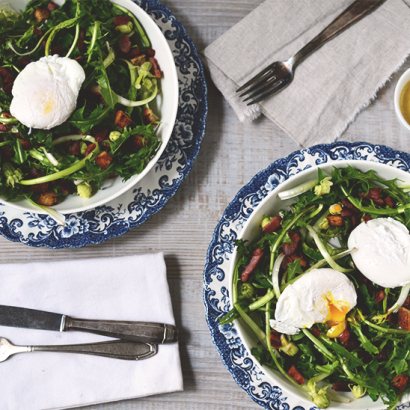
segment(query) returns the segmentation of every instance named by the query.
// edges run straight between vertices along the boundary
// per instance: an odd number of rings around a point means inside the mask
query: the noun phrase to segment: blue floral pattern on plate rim
[[[140,225],[161,209],[176,192],[189,173],[198,154],[205,129],[205,123],[208,109],[207,98],[207,89],[203,68],[195,47],[182,25],[173,15],[170,10],[156,0],[133,0],[153,18],[164,34],[173,53],[179,80],[179,105],[175,126],[169,142],[162,156],[152,170],[137,184],[125,194],[103,206],[76,214],[66,215],[66,227],[59,226],[49,216],[23,212],[2,204],[0,210],[0,234],[11,241],[18,242],[35,247],[45,247],[56,249],[67,247],[77,248],[92,244],[97,244],[126,233],[132,228]]]
[[[279,386],[272,384],[263,371],[246,350],[234,326],[230,325],[219,326],[218,318],[230,310],[229,279],[227,275],[230,269],[230,259],[234,250],[234,242],[246,222],[254,210],[267,195],[281,183],[300,172],[313,166],[344,160],[358,160],[378,162],[385,164],[410,172],[410,155],[384,146],[361,142],[338,142],[331,144],[316,145],[310,148],[296,151],[285,158],[277,160],[264,170],[260,172],[246,185],[241,189],[226,209],[214,232],[207,254],[204,276],[203,301],[204,299],[206,320],[211,333],[212,340],[225,366],[230,372],[238,385],[257,403],[266,409],[273,410],[312,410],[317,409],[313,404],[304,408],[295,396],[289,395]],[[409,403],[400,405],[398,409],[403,410],[410,407]]]

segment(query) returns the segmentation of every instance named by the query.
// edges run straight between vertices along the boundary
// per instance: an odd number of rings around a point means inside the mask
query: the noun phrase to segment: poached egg
[[[43,129],[48,130],[65,122],[70,116],[76,108],[78,95],[82,84],[85,79],[85,73],[80,64],[76,61],[65,57],[54,56],[42,57],[39,61],[28,64],[17,77],[14,83],[12,90],[13,98],[10,108],[10,113],[26,126],[30,128]]]
[[[351,233],[348,240],[348,247],[358,249],[351,256],[356,266],[364,276],[379,286],[391,288],[400,287],[410,283],[410,237],[409,232],[405,225],[394,219],[390,218],[378,218],[360,224]]]
[[[301,328],[310,328],[316,323],[327,323],[330,327],[337,323],[345,321],[346,314],[356,305],[357,299],[357,295],[354,286],[347,276],[335,270],[328,268],[315,269],[305,274],[294,283],[288,286],[280,296],[277,303],[275,314],[275,319],[270,320],[270,324],[273,329],[281,333],[292,335],[299,333]]]

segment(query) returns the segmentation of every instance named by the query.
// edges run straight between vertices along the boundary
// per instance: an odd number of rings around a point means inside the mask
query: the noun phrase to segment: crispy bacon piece
[[[32,145],[30,141],[20,138],[21,143],[24,150],[28,150],[32,149]]]
[[[299,260],[300,262],[301,267],[304,268],[307,266],[307,260],[300,256],[294,254],[289,257],[293,260],[291,261]]]
[[[57,204],[57,197],[54,191],[50,190],[50,191],[41,194],[39,200],[40,205],[47,206],[53,206]]]
[[[50,2],[47,7],[47,8],[49,11],[53,11],[57,9],[58,7],[54,2]]]
[[[410,331],[410,310],[406,309],[408,308],[401,307],[398,312],[398,325],[402,328],[406,330]]]
[[[31,62],[31,58],[28,56],[27,56],[20,59],[17,62],[17,66],[20,68],[24,68]]]
[[[337,391],[346,392],[350,392],[349,384],[353,384],[351,382],[341,381],[333,384],[333,390]]]
[[[347,329],[345,329],[339,336],[339,338],[342,343],[346,343],[349,340],[350,336],[350,331]]]
[[[341,216],[339,215],[331,215],[327,216],[328,221],[331,226],[343,226],[343,220]]]
[[[360,216],[357,214],[353,214],[351,218],[352,223],[353,227],[355,227],[360,224],[361,220],[360,221]]]
[[[60,184],[60,189],[66,194],[70,194],[72,186],[71,182],[68,180],[62,180]]]
[[[131,19],[131,17],[127,15],[117,15],[114,20],[113,22],[115,26],[122,25],[126,25]]]
[[[11,159],[13,156],[14,155],[9,146],[5,146],[0,149],[1,155],[2,158],[6,160]]]
[[[376,199],[380,198],[381,192],[382,194],[382,189],[378,188],[371,188],[369,191],[368,195],[365,196],[365,198],[370,199]]]
[[[146,62],[146,58],[145,54],[140,54],[142,55],[138,55],[130,60],[133,65],[136,66],[140,66]]]
[[[377,304],[378,303],[384,299],[386,295],[384,291],[382,290],[380,290],[376,292],[374,296],[374,300]]]
[[[123,111],[119,110],[116,115],[115,120],[115,125],[122,129],[131,124],[132,123],[132,119],[126,114]]]
[[[105,152],[101,152],[96,158],[96,161],[100,167],[104,170],[108,167],[112,160],[112,158],[108,153],[108,152],[103,151]]]
[[[109,129],[106,127],[96,126],[98,127],[94,127],[93,131],[95,138],[96,142],[100,143],[104,141],[107,137]]]
[[[32,179],[39,178],[43,176],[36,168],[32,167],[29,171],[29,175]]]
[[[85,44],[84,39],[85,41],[85,36],[86,34],[85,29],[81,28],[80,31],[79,35],[79,39],[77,43],[77,46],[80,52],[83,51]]]
[[[40,30],[39,30],[36,28],[34,28],[33,31],[34,33],[41,37],[44,35],[44,32]]]
[[[4,112],[2,113],[3,117],[7,118],[11,118],[13,117],[10,113],[6,112]],[[20,134],[16,135],[16,136],[20,136],[18,135]]]
[[[13,83],[15,78],[7,69],[3,67],[4,68],[0,68],[0,75],[3,79],[6,84],[11,84]]]
[[[360,213],[360,212],[347,198],[343,198],[341,202],[342,202],[343,207],[350,209],[352,212],[356,213]]]
[[[144,109],[143,114],[143,119],[145,124],[147,124],[155,122],[158,120],[157,116],[153,113],[152,109],[151,109],[147,107],[147,108]]]
[[[394,207],[394,203],[392,199],[388,196],[385,199],[384,197],[384,201],[386,205],[390,208],[393,208]]]
[[[403,306],[407,308],[408,307],[410,306],[410,296],[406,296],[408,297],[406,298],[404,303]]]
[[[286,256],[290,256],[291,255],[296,251],[297,247],[297,243],[283,243],[282,246],[283,251]]]
[[[158,79],[161,79],[162,75],[159,65],[157,61],[154,57],[149,57],[148,60],[152,65],[151,69],[151,73]]]
[[[406,388],[408,383],[409,377],[405,375],[401,374],[400,374],[392,380],[392,383],[394,387],[398,394],[401,394]]]
[[[3,91],[8,95],[11,95],[12,94],[12,90],[13,86],[12,84],[8,84],[3,87]]]
[[[81,140],[77,140],[79,141],[75,141],[71,147],[70,146],[69,153],[72,155],[78,156],[80,153]]]
[[[147,48],[146,52],[149,58],[150,57],[155,57],[156,51],[151,48]]]
[[[119,40],[119,47],[121,51],[125,54],[129,53],[131,48],[132,44],[128,36],[128,35],[124,34]]]
[[[305,381],[305,379],[304,377],[297,369],[293,364],[289,370],[288,369],[288,373],[298,384],[302,385]]]
[[[38,193],[46,193],[49,189],[49,185],[50,185],[47,181],[47,183],[38,184],[34,185],[31,185],[30,188],[33,192]]]
[[[318,336],[319,338],[321,333],[320,330],[318,328],[314,327],[313,326],[310,330],[310,331],[314,336],[318,338]]]
[[[369,221],[373,219],[374,218],[369,217],[371,216],[365,215],[364,214],[363,218],[362,218],[365,223],[367,223]]]
[[[289,256],[285,256],[285,257],[282,262],[281,264],[281,268],[284,270],[286,270],[288,268],[288,264],[293,262],[293,259]]]
[[[349,209],[342,209],[341,214],[342,217],[352,216],[353,214],[353,212]]]
[[[49,185],[51,184],[47,182],[47,183],[32,185],[30,187],[31,190],[36,193],[46,193],[49,189]],[[29,171],[29,176],[33,179],[40,178],[43,176],[36,168],[32,167]]]
[[[5,124],[0,123],[0,132],[8,132],[8,126]]]
[[[253,253],[253,257],[244,270],[241,275],[241,278],[242,282],[247,282],[249,276],[255,269],[262,258],[264,254],[261,248],[257,248]]]
[[[380,198],[381,192],[382,194],[382,189],[378,188],[371,188],[368,193],[367,196],[365,192],[360,192],[359,195],[360,197],[364,197],[366,199],[371,200],[376,204],[380,206],[381,206],[384,204],[384,200]]]
[[[50,18],[50,11],[46,9],[42,9],[40,8],[36,10],[34,15],[38,23],[39,23],[43,20]]]
[[[398,323],[398,313],[393,313],[388,316],[387,316],[386,320],[393,324],[393,325],[397,325]]]
[[[137,47],[131,49],[127,56],[128,59],[131,59],[138,56],[139,54],[139,48]]]
[[[376,355],[376,360],[379,361],[379,362],[388,360],[388,359],[385,349],[383,348],[380,352],[380,353]]]
[[[129,142],[128,145],[130,149],[130,151],[136,153],[140,151],[144,146],[144,140],[142,136],[140,135],[134,135],[129,138]]]
[[[292,242],[293,243],[294,243],[298,244],[300,240],[300,235],[297,233],[291,230],[288,234]]]
[[[266,233],[272,233],[278,229],[280,227],[282,219],[280,216],[276,216],[272,218],[272,220],[261,230]]]
[[[273,348],[278,349],[282,346],[281,345],[280,335],[273,331],[270,334],[270,342]]]
[[[94,151],[96,147],[96,145],[92,143],[93,144],[88,145],[86,149],[84,156],[85,155],[86,158],[92,151]]]

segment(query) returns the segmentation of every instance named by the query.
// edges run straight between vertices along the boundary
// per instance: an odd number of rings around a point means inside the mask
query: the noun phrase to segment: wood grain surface
[[[212,343],[205,320],[202,296],[202,277],[206,253],[214,229],[224,210],[240,188],[258,172],[275,160],[301,148],[275,125],[265,118],[261,118],[250,124],[240,123],[229,106],[208,78],[209,94],[209,112],[206,132],[200,153],[189,177],[185,180],[176,196],[170,200],[163,209],[140,227],[133,229],[126,235],[97,246],[90,246],[80,249],[53,250],[32,248],[1,239],[0,263],[77,259],[104,256],[117,256],[162,251],[165,255],[176,323],[181,330],[180,348],[185,387],[183,392],[87,407],[91,410],[172,409],[212,410],[233,409],[260,409],[235,382],[223,365]],[[162,0],[182,23],[200,51],[260,4],[262,0]],[[378,92],[377,97],[356,119],[339,139],[346,141],[364,141],[387,145],[398,150],[410,152],[410,133],[400,127],[394,113],[393,100],[394,87],[400,74],[410,66],[407,62],[385,87]]]

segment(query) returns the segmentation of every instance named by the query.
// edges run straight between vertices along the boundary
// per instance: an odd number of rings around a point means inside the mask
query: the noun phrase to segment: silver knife
[[[72,330],[87,332],[130,341],[161,344],[166,343],[172,343],[178,341],[178,330],[174,325],[146,322],[122,321],[94,320],[78,319],[68,316],[60,314],[30,309],[0,305],[0,326],[14,327],[45,330],[58,331],[62,332]]]

